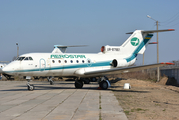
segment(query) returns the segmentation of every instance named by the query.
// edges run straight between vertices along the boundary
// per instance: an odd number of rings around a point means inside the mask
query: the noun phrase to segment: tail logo
[[[139,45],[139,39],[135,37],[131,39],[131,43],[134,47],[135,46]]]

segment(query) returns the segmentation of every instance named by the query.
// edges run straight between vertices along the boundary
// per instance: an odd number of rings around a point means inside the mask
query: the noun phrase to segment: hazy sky
[[[38,52],[52,52],[54,45],[90,45],[86,47],[76,48],[69,48],[66,52],[77,52],[96,53],[100,51],[101,46],[106,45],[120,45],[130,36],[124,33],[135,31],[135,29],[148,30],[156,29],[155,21],[146,17],[149,15],[153,18],[159,21],[159,29],[167,29],[172,28],[176,30],[173,32],[167,32],[159,33],[159,62],[166,62],[174,60],[179,60],[179,55],[177,54],[179,50],[178,28],[179,28],[179,0],[115,0],[0,0],[0,61],[11,61],[13,57],[17,55],[17,50],[16,41],[19,45],[19,54]],[[157,62],[156,45],[149,45],[145,53],[145,64],[155,63]],[[136,64],[142,64],[142,55],[139,55]],[[156,33],[150,41],[155,42],[156,40]]]

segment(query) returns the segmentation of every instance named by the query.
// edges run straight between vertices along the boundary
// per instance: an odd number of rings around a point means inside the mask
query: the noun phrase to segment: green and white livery
[[[83,81],[89,83],[89,80],[98,77],[99,79],[99,86],[103,89],[107,89],[110,85],[108,79],[105,75],[111,74],[124,73],[133,71],[138,70],[151,68],[160,66],[169,65],[169,63],[156,64],[140,66],[131,67],[135,62],[138,54],[143,54],[147,46],[153,35],[152,33],[156,32],[173,31],[173,29],[168,29],[166,30],[149,30],[151,31],[136,30],[130,33],[132,35],[120,46],[109,46],[109,45],[101,47],[101,52],[95,54],[91,53],[92,54],[80,53],[66,53],[66,47],[82,47],[80,46],[66,46],[56,45],[52,53],[32,53],[24,54],[20,56],[14,61],[9,64],[3,68],[1,73],[5,75],[9,75],[24,76],[29,79],[33,76],[38,76],[48,77],[52,84],[53,83],[50,76],[65,77],[75,78],[75,88],[83,88]],[[29,83],[27,85],[29,90],[33,90],[34,86]]]

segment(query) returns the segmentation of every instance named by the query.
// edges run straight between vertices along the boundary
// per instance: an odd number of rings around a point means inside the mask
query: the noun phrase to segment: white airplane
[[[103,89],[107,89],[110,85],[108,78],[104,75],[113,74],[124,73],[128,72],[135,71],[157,67],[168,65],[173,65],[173,63],[160,63],[147,65],[137,66],[132,66],[135,62],[138,54],[143,54],[149,42],[153,35],[152,33],[159,32],[170,31],[174,31],[174,29],[166,29],[164,30],[153,30],[145,31],[141,30],[137,30],[126,34],[133,34],[120,46],[101,46],[101,52],[96,54],[76,53],[65,53],[67,47],[77,47],[75,46],[64,46],[56,45],[52,53],[32,53],[24,54],[20,56],[14,61],[9,64],[2,69],[2,73],[5,74],[19,76],[26,76],[26,79],[31,79],[32,76],[42,76],[46,77],[50,76],[69,77],[75,79],[75,88],[83,88],[83,80],[79,78],[87,78],[100,77],[99,86]],[[28,90],[34,90],[34,86],[27,82]]]
[[[0,69],[1,69],[5,66],[7,65],[5,64],[0,63]]]
[[[9,64],[9,61],[0,61],[0,77],[2,78],[1,72],[2,74],[2,70],[7,64],[8,62]],[[10,78],[12,76],[7,75],[7,77],[4,73],[4,75],[6,78]]]

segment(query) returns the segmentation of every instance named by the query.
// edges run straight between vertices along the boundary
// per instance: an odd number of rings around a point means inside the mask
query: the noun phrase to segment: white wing
[[[90,76],[94,76],[92,75],[97,76],[109,74],[114,74],[123,73],[137,71],[151,68],[160,67],[168,65],[174,65],[174,63],[158,63],[156,64],[151,64],[147,65],[135,66],[127,67],[119,68],[107,69],[103,70],[99,70],[87,72],[84,73],[84,75]]]

